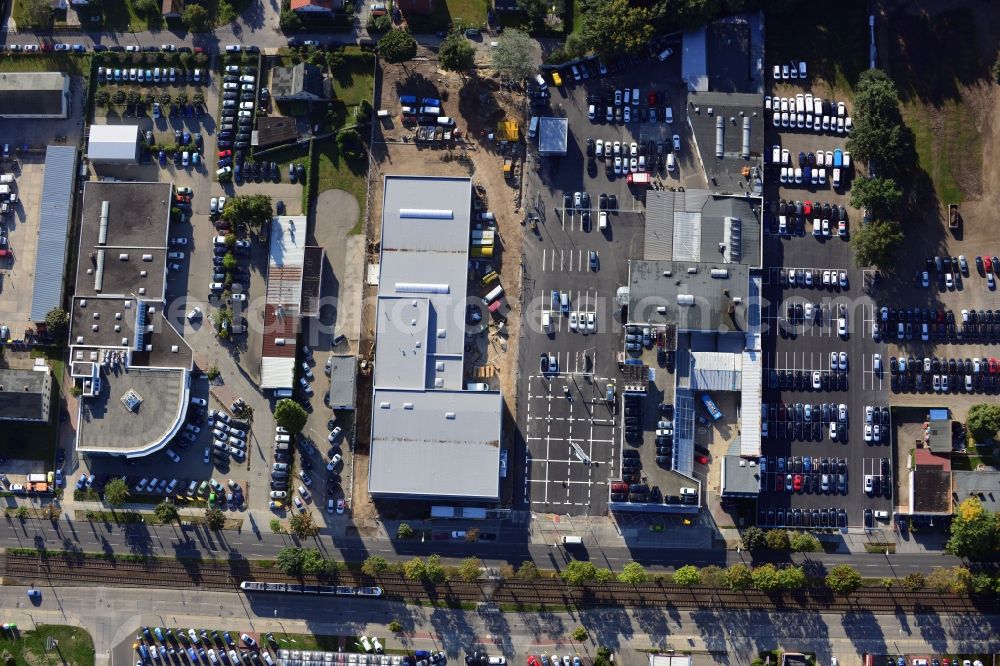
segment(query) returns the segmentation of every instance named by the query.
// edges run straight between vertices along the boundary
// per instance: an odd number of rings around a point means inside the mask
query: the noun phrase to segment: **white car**
[[[844,316],[838,319],[838,335],[842,338],[847,338],[847,320]]]
[[[638,146],[637,142],[631,142],[629,149],[629,153],[630,157],[636,157],[638,153]]]
[[[194,307],[188,312],[186,317],[189,322],[194,322],[193,321],[202,317],[202,310],[198,307]]]
[[[865,422],[869,424],[873,422],[874,408],[870,405],[865,405]]]
[[[881,358],[880,354],[873,354],[873,368],[875,372],[882,372]]]
[[[569,328],[574,331],[578,330],[578,316],[579,318],[578,312],[574,311],[570,312],[569,319]]]
[[[839,369],[842,371],[846,371],[848,368],[848,360],[847,353],[842,350],[839,354]]]
[[[593,312],[587,312],[586,315],[586,329],[588,333],[594,333],[596,330],[596,314]]]
[[[215,215],[218,211],[218,201],[219,201],[217,197],[212,197],[210,200],[210,213]]]
[[[781,164],[786,165],[790,165],[790,151],[787,149],[782,149],[780,158]]]
[[[681,145],[680,138],[679,134],[674,134],[672,138],[673,142],[674,151],[678,153],[681,149]]]
[[[872,427],[870,424],[866,424],[864,428],[864,441],[869,444],[872,440]]]
[[[847,408],[846,404],[842,403],[838,405],[838,417],[841,422],[846,422],[847,418]]]
[[[818,371],[814,371],[812,375],[812,384],[813,390],[821,390],[821,373]]]
[[[595,154],[597,158],[603,159],[604,155],[604,141],[601,139],[597,139],[595,145]]]
[[[169,449],[165,449],[165,453],[170,460],[175,463],[179,463],[181,460],[180,456],[172,450],[168,448]]]

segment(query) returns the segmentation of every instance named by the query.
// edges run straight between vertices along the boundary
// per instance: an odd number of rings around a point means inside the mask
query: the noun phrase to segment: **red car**
[[[775,476],[775,490],[780,491],[784,490],[784,480],[783,475],[779,474]]]
[[[530,654],[527,658],[527,666],[541,666],[538,657]]]
[[[655,91],[653,91],[648,94],[647,99],[649,106],[656,106],[657,102],[657,95]]]
[[[231,152],[233,151],[226,149],[228,150],[223,150],[218,152],[218,157],[220,158],[231,157],[233,153]]]
[[[997,373],[1000,368],[1000,364],[996,358],[990,358],[988,363],[989,369],[989,373],[993,374]]]
[[[811,215],[812,211],[812,202],[806,200],[803,204],[803,215],[807,216]]]
[[[800,474],[796,474],[793,479],[793,489],[796,491],[801,491],[802,487],[802,477]]]
[[[698,463],[703,465],[707,465],[709,462],[709,458],[703,455],[699,455],[695,457],[695,458]]]
[[[983,261],[986,272],[992,272],[992,259],[988,256],[984,256]]]

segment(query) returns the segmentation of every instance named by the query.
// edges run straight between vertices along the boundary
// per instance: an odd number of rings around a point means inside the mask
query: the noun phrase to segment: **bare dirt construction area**
[[[482,210],[492,211],[497,222],[500,252],[491,262],[499,274],[510,309],[501,328],[494,319],[486,333],[466,342],[466,380],[484,382],[501,389],[511,418],[505,419],[505,431],[510,432],[516,389],[520,307],[523,213],[519,208],[525,124],[523,96],[501,88],[495,80],[440,71],[434,53],[422,49],[417,59],[397,66],[380,62],[376,76],[376,110],[388,110],[388,117],[376,118],[371,149],[371,189],[366,229],[366,264],[378,263],[384,175],[471,176],[477,194],[484,200]],[[360,533],[374,531],[378,514],[367,492],[371,374],[362,376],[358,389],[357,429],[353,514]],[[399,96],[434,97],[442,101],[441,114],[455,119],[454,137],[450,142],[416,143],[414,126],[402,124]],[[373,361],[376,286],[367,283],[364,290],[360,348],[362,357]],[[500,121],[517,121],[521,139],[506,150],[513,155],[513,177],[506,178],[503,171],[503,155],[494,138]],[[394,518],[395,507],[379,502],[385,518]],[[469,285],[470,296],[480,292],[478,278]],[[408,513],[413,516],[412,503],[407,503]]]

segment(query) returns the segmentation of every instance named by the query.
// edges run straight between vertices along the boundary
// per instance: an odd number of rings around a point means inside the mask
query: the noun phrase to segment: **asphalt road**
[[[698,659],[727,665],[749,663],[759,650],[776,647],[817,653],[817,663],[828,664],[834,655],[846,666],[861,666],[861,653],[922,655],[985,653],[995,649],[995,638],[1000,630],[1000,617],[988,615],[878,615],[862,610],[844,615],[822,613],[653,609],[640,610],[604,609],[574,613],[502,613],[486,604],[473,611],[431,609],[377,601],[309,598],[289,595],[246,596],[238,593],[205,593],[123,588],[44,588],[38,606],[29,605],[23,586],[0,588],[0,603],[5,609],[5,621],[15,621],[23,630],[35,623],[66,623],[86,627],[94,637],[98,664],[132,664],[132,639],[140,625],[209,628],[257,633],[273,631],[349,636],[380,636],[387,650],[439,649],[445,651],[451,663],[475,645],[511,658],[534,653],[580,654],[586,659],[601,644],[615,651],[615,661],[629,666],[648,663],[645,650],[653,648],[700,651]],[[580,625],[587,628],[591,639],[581,644],[571,641],[567,636]],[[384,626],[394,618],[404,625],[404,634],[392,635]]]
[[[273,558],[281,548],[296,543],[291,537],[261,532],[212,532],[199,527],[131,525],[126,528],[98,523],[72,523],[62,520],[54,527],[49,521],[28,520],[23,523],[9,520],[0,526],[0,547],[39,547],[96,552],[132,553],[159,556],[224,558],[228,556],[246,558]],[[672,568],[689,564],[727,566],[735,562],[758,563],[767,561],[808,563],[819,568],[847,562],[857,567],[865,577],[902,577],[914,571],[928,572],[932,567],[961,564],[960,559],[934,552],[885,555],[837,554],[758,554],[752,557],[744,552],[606,546],[602,549],[587,546],[572,553],[578,559],[590,559],[598,565],[620,570],[627,562],[638,561],[651,569]],[[458,564],[459,559],[472,555],[480,556],[488,566],[499,566],[507,561],[515,565],[530,558],[542,568],[560,568],[570,559],[565,550],[551,545],[525,542],[521,531],[503,530],[488,549],[474,542],[452,541],[387,541],[323,536],[300,544],[318,547],[328,558],[359,562],[371,555],[379,555],[393,561],[438,553],[449,563]]]

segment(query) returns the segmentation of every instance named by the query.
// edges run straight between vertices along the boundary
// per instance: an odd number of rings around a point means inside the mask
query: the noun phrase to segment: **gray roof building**
[[[66,118],[68,114],[68,104],[70,85],[70,76],[60,72],[13,72],[0,74],[0,118]]]
[[[1000,471],[991,470],[957,471],[952,471],[952,482],[955,506],[970,497],[977,497],[987,510],[995,513],[1000,511]]]
[[[331,99],[331,83],[323,74],[321,69],[317,66],[305,62],[289,67],[276,67],[271,70],[271,94],[278,101],[323,101]]]
[[[691,128],[694,143],[711,189],[726,194],[750,194],[760,196],[763,184],[764,118],[760,94],[704,92],[690,92],[688,96],[688,123]]]
[[[682,47],[682,79],[687,83],[689,91],[704,91],[735,92],[763,94],[764,76],[764,18],[761,12],[729,16],[697,29],[684,33]]]
[[[369,492],[375,496],[439,497],[496,501],[499,497],[499,462],[503,400],[499,392],[464,391],[464,322],[471,209],[471,179],[386,175],[385,180],[378,296],[371,446],[369,466]]]
[[[181,429],[188,404],[193,352],[164,314],[167,239],[173,187],[170,183],[87,182],[84,191],[75,295],[70,313],[70,370],[75,382],[82,389],[76,447],[82,452],[133,458],[147,455],[165,447]]]
[[[568,145],[568,119],[563,117],[539,117],[538,140],[539,154],[545,156],[566,156]]]
[[[63,292],[66,270],[66,253],[73,202],[77,164],[77,149],[69,146],[47,146],[39,216],[38,245],[45,250],[36,254],[34,279],[30,317],[33,322],[42,322],[51,309],[62,305]]]
[[[140,151],[140,131],[138,125],[90,125],[87,158],[92,164],[130,164],[138,162]]]
[[[263,148],[293,142],[298,138],[297,124],[295,118],[281,116],[277,117],[261,117],[257,119],[257,128],[251,132],[251,145]]]
[[[761,481],[760,469],[755,460],[748,460],[737,455],[730,454],[723,457],[720,471],[721,477],[721,494],[726,497],[733,498],[752,498],[759,496]]]
[[[331,409],[354,410],[356,405],[357,358],[350,354],[335,354],[330,357],[332,361],[330,372],[330,396],[329,405]]]
[[[30,369],[0,369],[0,420],[8,420],[42,422],[48,422],[50,413],[52,376],[49,367],[44,362]]]

